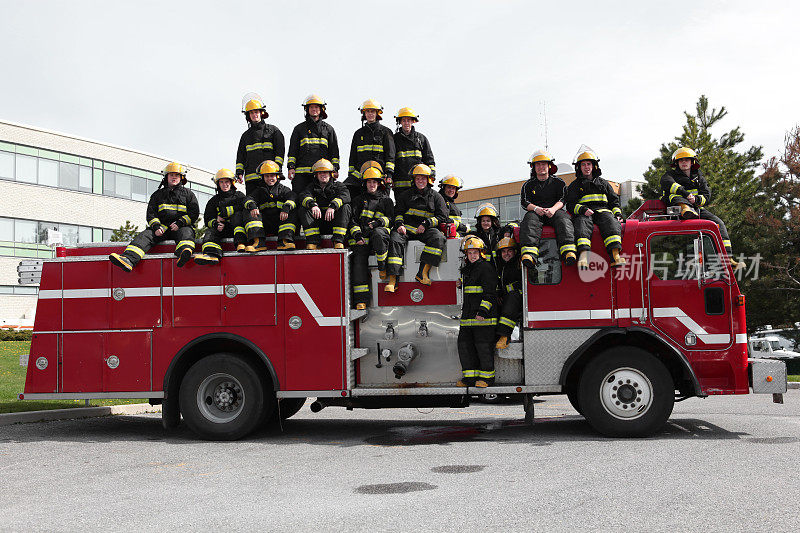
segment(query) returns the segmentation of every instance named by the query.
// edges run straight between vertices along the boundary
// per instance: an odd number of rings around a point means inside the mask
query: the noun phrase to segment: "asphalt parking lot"
[[[596,435],[561,395],[537,402],[535,426],[525,424],[520,404],[476,405],[463,409],[352,411],[330,407],[315,415],[306,406],[280,430],[267,429],[246,440],[230,443],[199,442],[184,428],[165,433],[158,415],[122,416],[0,426],[0,529],[13,531],[184,530],[364,531],[445,530],[632,530],[785,531],[798,528],[800,487],[796,467],[800,450],[800,390],[791,390],[784,405],[771,404],[771,396],[716,397],[679,403],[664,430],[652,438],[621,440]]]

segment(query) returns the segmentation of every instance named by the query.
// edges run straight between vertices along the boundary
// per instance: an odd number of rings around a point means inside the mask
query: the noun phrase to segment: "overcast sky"
[[[549,150],[559,162],[570,162],[582,142],[598,151],[605,177],[616,180],[639,179],[661,144],[680,133],[684,110],[692,110],[700,94],[707,94],[713,107],[727,106],[726,128],[741,125],[748,144],[763,144],[766,156],[777,154],[786,131],[800,122],[798,39],[798,2],[618,2],[446,1],[360,2],[336,1],[241,2],[0,1],[0,48],[4,53],[0,118],[141,150],[212,170],[234,166],[237,143],[245,125],[240,108],[242,94],[255,90],[265,98],[272,123],[283,131],[287,141],[294,125],[302,120],[301,101],[312,91],[327,99],[329,119],[339,138],[344,167],[353,133],[360,126],[358,108],[363,99],[374,97],[385,106],[384,123],[394,129],[394,115],[401,106],[411,106],[422,116],[417,128],[431,140],[439,174],[456,173],[471,187],[527,177],[527,157],[545,142],[543,109],[546,105]]]

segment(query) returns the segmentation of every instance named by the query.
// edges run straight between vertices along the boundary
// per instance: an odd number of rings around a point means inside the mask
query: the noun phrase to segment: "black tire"
[[[272,415],[276,404],[274,393],[265,386],[265,382],[254,367],[240,355],[229,353],[217,353],[203,358],[190,367],[183,379],[179,390],[180,411],[188,427],[204,440],[237,440],[247,435],[260,426],[267,417]]]
[[[621,346],[601,352],[587,364],[581,375],[577,392],[577,399],[583,415],[595,430],[607,436],[624,437],[641,437],[651,435],[663,427],[670,415],[674,404],[675,385],[668,370],[660,360],[642,349],[628,346]]]
[[[583,414],[579,403],[578,397],[577,386],[569,386],[566,390],[566,395],[569,402],[575,411],[582,415]]]
[[[283,398],[278,400],[279,404],[280,419],[285,420],[297,414],[302,408],[308,398]]]

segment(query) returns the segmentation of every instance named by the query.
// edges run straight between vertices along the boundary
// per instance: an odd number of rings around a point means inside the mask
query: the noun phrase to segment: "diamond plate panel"
[[[560,376],[564,363],[574,351],[600,329],[556,329],[552,330],[524,330],[524,344],[525,348],[524,363],[525,385],[558,385]]]

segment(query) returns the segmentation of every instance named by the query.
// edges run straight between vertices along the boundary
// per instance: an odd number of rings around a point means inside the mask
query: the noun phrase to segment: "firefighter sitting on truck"
[[[217,264],[221,261],[223,253],[221,243],[222,238],[233,238],[236,243],[244,248],[245,237],[242,218],[245,196],[242,192],[237,191],[234,184],[235,174],[232,170],[223,168],[218,171],[212,179],[216,185],[217,193],[206,204],[204,212],[204,222],[206,226],[201,249],[201,253],[194,256],[195,263],[203,265],[210,265]]]
[[[395,118],[398,127],[394,135],[396,158],[395,179],[393,185],[395,194],[412,186],[411,170],[418,164],[422,163],[428,165],[435,177],[435,162],[429,141],[424,135],[416,131],[414,124],[419,121],[419,117],[411,107],[402,107]]]
[[[403,267],[403,260],[407,243],[411,239],[422,241],[425,245],[420,256],[420,267],[415,279],[425,285],[430,285],[431,281],[428,275],[432,266],[438,267],[446,240],[443,234],[438,228],[438,224],[448,220],[447,208],[444,200],[440,194],[432,189],[434,181],[430,168],[423,164],[419,164],[412,170],[413,186],[397,195],[395,209],[394,228],[390,235],[387,271],[390,280],[384,288],[385,292],[396,292],[398,277]]]
[[[320,159],[311,167],[315,178],[300,195],[299,200],[302,208],[300,217],[306,239],[306,248],[310,250],[318,249],[320,245],[322,234],[331,234],[335,249],[344,249],[344,242],[351,212],[350,201],[350,194],[344,185],[333,178],[335,170],[331,162],[325,159]]]
[[[732,256],[731,242],[724,222],[705,208],[711,201],[711,192],[708,184],[700,169],[700,165],[695,151],[687,147],[681,147],[672,154],[672,167],[661,178],[662,201],[669,206],[681,206],[680,218],[685,220],[698,218],[712,221],[718,225],[730,263],[735,270],[744,267],[744,263],[735,261]]]
[[[574,165],[576,178],[568,187],[566,197],[567,209],[573,216],[577,249],[579,253],[578,268],[588,269],[588,253],[591,248],[591,241],[594,225],[597,225],[607,251],[612,260],[611,267],[618,267],[626,263],[626,259],[620,256],[622,246],[621,231],[622,214],[618,196],[607,181],[600,177],[602,173],[596,153],[589,146],[582,145],[575,158]]]
[[[296,195],[290,188],[280,183],[284,178],[279,165],[273,161],[267,160],[258,167],[257,172],[263,178],[262,185],[254,189],[246,198],[244,207],[246,223],[244,229],[249,231],[249,224],[263,226],[260,243],[257,237],[254,251],[266,250],[263,244],[263,235],[277,235],[278,243],[277,250],[295,250],[294,237],[297,227]]]
[[[312,94],[305,99],[302,105],[305,112],[305,120],[295,126],[291,135],[287,160],[288,176],[295,193],[299,194],[313,181],[312,167],[315,162],[321,159],[330,160],[334,167],[334,174],[338,175],[340,165],[338,141],[334,128],[323,120],[327,118],[325,101],[318,95]]]
[[[131,271],[153,245],[170,238],[176,242],[175,255],[178,259],[176,265],[181,268],[191,259],[195,246],[195,236],[193,227],[199,216],[199,204],[193,192],[183,186],[187,183],[186,175],[187,171],[185,166],[176,162],[171,162],[163,170],[163,178],[158,188],[150,197],[146,212],[148,228],[136,235],[122,254],[111,253],[108,258],[112,263],[126,271]]]
[[[261,97],[254,93],[248,93],[244,98],[243,112],[248,125],[247,129],[241,136],[237,151],[236,166],[237,178],[241,184],[243,175],[246,194],[250,194],[254,189],[262,184],[257,168],[264,160],[274,160],[279,166],[283,166],[285,147],[284,135],[276,126],[266,123],[265,119],[269,116]]]
[[[558,168],[550,154],[543,150],[538,150],[533,153],[528,162],[531,168],[531,176],[523,185],[520,192],[521,206],[526,212],[521,223],[520,235],[521,253],[521,263],[530,269],[539,264],[539,249],[543,226],[550,226],[554,228],[560,257],[567,266],[576,262],[576,248],[574,242],[573,225],[569,215],[562,209],[564,205],[565,183],[555,175]]]
[[[365,309],[370,300],[371,288],[368,261],[370,254],[375,253],[380,279],[387,279],[386,264],[388,250],[390,222],[393,217],[394,207],[391,199],[386,192],[382,170],[378,162],[367,162],[370,166],[362,169],[361,174],[364,187],[363,192],[352,201],[352,217],[350,231],[349,247],[353,250],[352,259],[352,276],[353,298],[357,309]]]
[[[373,99],[367,99],[359,109],[361,113],[362,127],[355,132],[352,139],[349,160],[349,174],[344,183],[351,192],[351,196],[359,195],[362,187],[359,169],[366,161],[376,161],[380,163],[385,172],[385,182],[391,187],[395,166],[395,146],[392,131],[387,127],[380,124],[383,108],[380,103]]]
[[[463,302],[457,344],[462,371],[462,379],[457,382],[458,387],[474,386],[483,388],[493,384],[495,375],[494,366],[495,329],[497,322],[498,306],[496,297],[497,273],[492,263],[484,259],[483,253],[485,249],[484,242],[476,236],[466,236],[461,248],[466,256],[461,272],[460,283],[463,289]]]
[[[456,228],[456,231],[459,236],[463,236],[467,232],[469,228],[462,220],[462,213],[455,203],[459,190],[463,186],[460,178],[453,175],[448,175],[439,181],[440,188],[439,192],[444,199],[448,210],[449,223],[453,224]]]
[[[496,262],[499,279],[499,287],[501,299],[501,304],[496,332],[499,338],[496,344],[496,349],[504,349],[508,347],[508,341],[515,327],[522,317],[522,282],[520,262],[517,253],[517,243],[513,238],[505,237],[498,241]]]

